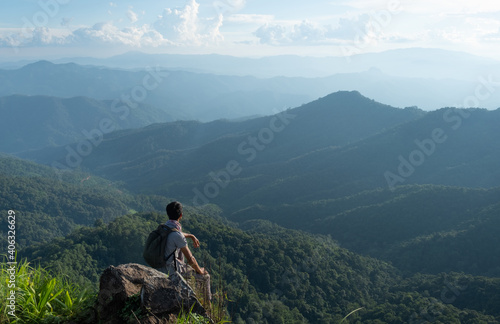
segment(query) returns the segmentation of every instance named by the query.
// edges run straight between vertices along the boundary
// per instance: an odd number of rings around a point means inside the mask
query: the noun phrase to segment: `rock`
[[[175,313],[184,310],[188,311],[192,309],[192,312],[202,315],[207,315],[205,310],[195,296],[194,292],[181,275],[177,273],[175,273],[166,280],[163,278],[153,278],[143,285],[141,293],[141,299],[142,305],[155,314],[170,313]]]
[[[132,318],[134,323],[153,323],[169,323],[172,319],[172,314],[176,316],[181,310],[187,313],[191,312],[199,314],[208,318],[207,313],[196,297],[194,292],[181,275],[177,273],[170,276],[144,265],[130,263],[115,267],[111,266],[104,270],[100,279],[100,288],[96,307],[100,323],[115,324],[127,322],[126,318]],[[136,315],[140,310],[141,316]]]

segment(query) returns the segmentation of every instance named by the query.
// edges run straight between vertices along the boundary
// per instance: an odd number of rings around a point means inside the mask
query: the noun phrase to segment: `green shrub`
[[[95,301],[96,294],[89,290],[73,284],[64,275],[55,275],[46,269],[39,266],[35,267],[31,266],[25,259],[15,264],[15,272],[14,271],[12,265],[2,261],[0,279],[2,283],[0,290],[0,297],[2,301],[6,301],[9,296],[12,296],[11,292],[14,292],[14,303],[13,307],[6,303],[2,308],[0,315],[0,323],[59,323],[76,317],[80,314]],[[15,273],[15,283],[11,279]]]

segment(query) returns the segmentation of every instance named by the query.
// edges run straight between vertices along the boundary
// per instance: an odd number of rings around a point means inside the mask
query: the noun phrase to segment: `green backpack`
[[[145,246],[143,253],[143,257],[147,264],[153,268],[160,268],[165,266],[166,260],[176,252],[175,250],[165,259],[165,251],[168,235],[173,232],[178,230],[177,229],[169,227],[163,224],[160,224],[157,229],[151,232],[148,237],[146,241]],[[176,266],[176,258],[174,257],[175,268]]]

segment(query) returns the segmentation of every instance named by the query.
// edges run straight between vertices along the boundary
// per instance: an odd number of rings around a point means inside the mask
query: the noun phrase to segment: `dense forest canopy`
[[[134,262],[143,264],[141,253],[147,234],[166,219],[165,204],[178,199],[185,205],[184,228],[202,241],[201,249],[193,249],[197,258],[211,273],[215,289],[227,293],[228,309],[234,323],[340,323],[347,315],[350,323],[408,323],[434,322],[487,323],[499,322],[500,268],[498,229],[500,225],[500,187],[498,129],[500,110],[444,108],[430,113],[416,108],[399,109],[378,103],[355,92],[338,92],[305,105],[268,116],[235,121],[221,120],[205,123],[197,121],[176,121],[111,132],[95,145],[89,154],[80,154],[78,164],[67,165],[83,141],[22,152],[17,157],[0,154],[0,213],[5,215],[12,209],[16,214],[16,246],[19,258],[41,266],[80,285],[96,290],[101,272],[108,266]],[[1,218],[0,226],[7,229],[8,219]],[[2,242],[7,242],[6,233],[1,231]]]

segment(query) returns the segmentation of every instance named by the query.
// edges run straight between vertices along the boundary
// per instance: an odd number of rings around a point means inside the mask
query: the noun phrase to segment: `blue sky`
[[[428,47],[462,51],[486,57],[495,57],[500,51],[500,1],[480,0],[471,1],[457,0],[314,0],[306,1],[290,0],[286,1],[242,0],[181,0],[159,1],[119,0],[110,1],[84,0],[2,0],[2,9],[0,13],[0,54],[3,60],[12,60],[30,57],[45,58],[65,56],[85,56],[104,57],[130,51],[140,51],[152,53],[179,53],[200,54],[213,53],[254,57],[283,54],[310,56],[340,56],[412,47]]]

